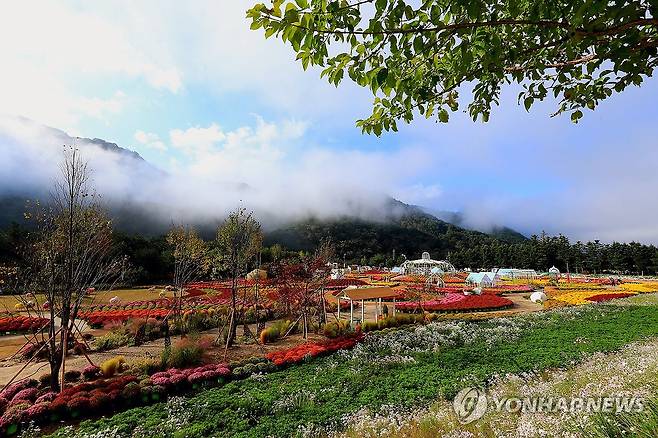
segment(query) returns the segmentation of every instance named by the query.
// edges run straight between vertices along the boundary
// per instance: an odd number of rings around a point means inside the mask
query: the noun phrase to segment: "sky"
[[[463,211],[471,226],[485,228],[492,224],[509,226],[529,235],[544,231],[583,240],[658,242],[658,173],[655,169],[658,162],[658,83],[654,78],[609,99],[575,125],[565,116],[550,118],[556,103],[549,100],[533,107],[529,113],[516,104],[517,89],[507,89],[488,123],[472,122],[464,112],[453,114],[448,125],[420,119],[380,137],[363,135],[354,122],[370,114],[373,95],[346,80],[337,88],[320,79],[318,69],[303,71],[290,47],[273,38],[265,39],[261,31],[251,31],[244,14],[252,1],[18,1],[6,4],[0,17],[0,114],[25,117],[76,136],[102,138],[138,152],[145,160],[172,175],[180,197],[198,197],[197,206],[217,203],[224,194],[208,190],[198,191],[192,181],[247,184],[267,195],[270,209],[290,208],[295,214],[340,211],[338,204],[349,195],[361,203],[385,194],[435,210]],[[22,143],[8,142],[1,145],[5,185],[16,170],[10,163]],[[30,171],[48,172],[48,163]],[[43,139],[38,147],[52,147]],[[23,147],[36,155],[40,149]]]

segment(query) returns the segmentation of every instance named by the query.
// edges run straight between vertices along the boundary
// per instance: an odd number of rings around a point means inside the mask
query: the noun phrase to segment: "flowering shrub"
[[[15,394],[12,399],[12,403],[15,401],[26,401],[31,402],[35,401],[39,392],[37,388],[33,387],[27,388],[22,390]]]
[[[82,372],[83,376],[88,380],[92,380],[100,376],[101,372],[101,370],[98,366],[90,364],[85,367]]]
[[[8,316],[0,317],[0,332],[34,332],[41,329],[49,323],[49,320],[45,318],[32,317],[21,315]]]
[[[300,362],[309,357],[316,357],[334,352],[340,350],[349,349],[355,346],[364,336],[360,333],[322,342],[308,342],[292,348],[273,352],[267,354],[266,358],[270,360],[277,366],[284,366]]]
[[[4,389],[0,393],[0,397],[1,397],[7,400],[12,400],[16,394],[25,389],[35,387],[39,384],[35,379],[26,379],[11,384]]]

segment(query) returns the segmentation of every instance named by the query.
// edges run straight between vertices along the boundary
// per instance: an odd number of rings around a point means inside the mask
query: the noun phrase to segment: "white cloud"
[[[137,130],[134,135],[135,140],[144,145],[150,148],[158,151],[163,152],[167,150],[167,146],[162,142],[157,134],[153,133],[148,133],[141,130]]]
[[[435,202],[440,198],[443,193],[443,190],[439,184],[429,184],[417,183],[411,185],[402,187],[395,192],[394,196],[398,199],[408,203],[422,205],[427,205],[428,202]]]
[[[205,128],[198,126],[192,127],[185,130],[175,129],[170,131],[170,138],[173,146],[182,150],[188,154],[202,154],[211,150],[215,144],[222,141],[227,137],[218,125],[214,123]]]
[[[92,12],[74,8],[60,2],[21,1],[6,5],[0,15],[0,52],[2,56],[2,67],[0,71],[0,112],[28,117],[49,125],[76,131],[82,118],[103,118],[120,112],[127,97],[120,89],[108,90],[112,81],[125,78],[142,79],[151,87],[177,93],[182,87],[181,73],[174,65],[153,56],[120,27]],[[92,81],[102,81],[105,85],[102,92],[96,87],[84,87]]]

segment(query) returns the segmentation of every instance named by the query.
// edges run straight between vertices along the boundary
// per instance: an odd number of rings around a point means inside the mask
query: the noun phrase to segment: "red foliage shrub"
[[[83,376],[88,380],[92,380],[100,376],[100,369],[98,366],[89,364],[85,367],[82,372]]]
[[[38,392],[39,392],[37,388],[31,387],[33,388],[27,388],[22,390],[15,394],[12,400],[12,402],[16,401],[17,400],[21,400],[25,401],[32,402],[37,398]]]
[[[49,323],[49,320],[45,318],[32,317],[21,315],[12,315],[14,316],[0,317],[0,331],[5,332],[33,332],[39,330]]]
[[[586,300],[594,302],[599,302],[613,300],[611,299],[623,298],[636,295],[633,293],[617,293],[615,294],[600,294],[592,296],[588,298],[586,298]]]
[[[24,414],[26,418],[32,421],[38,422],[42,422],[46,420],[46,416],[50,413],[50,402],[43,402],[41,403],[36,403],[27,409]]]
[[[90,402],[88,397],[79,396],[69,400],[67,404],[67,408],[70,414],[74,417],[84,414],[89,410],[90,406]]]
[[[36,404],[48,402],[52,402],[57,396],[58,394],[54,392],[50,391],[38,397],[35,402]]]
[[[315,357],[328,354],[339,350],[353,348],[362,338],[363,334],[356,334],[321,342],[309,342],[292,348],[273,352],[266,355],[266,358],[270,360],[277,366],[283,366],[300,362],[307,357]]]

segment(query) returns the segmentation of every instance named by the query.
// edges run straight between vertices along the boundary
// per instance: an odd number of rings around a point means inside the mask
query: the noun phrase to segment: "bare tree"
[[[309,319],[313,316],[317,316],[318,326],[325,322],[325,299],[324,294],[325,288],[330,279],[331,267],[330,262],[335,253],[334,246],[329,242],[322,242],[313,254],[302,255],[300,262],[280,262],[274,268],[278,291],[289,312],[294,314],[297,318],[295,322],[290,328],[291,331],[300,321],[302,325],[303,337],[307,338],[310,324]]]
[[[217,231],[217,249],[219,253],[218,262],[221,268],[229,273],[231,280],[231,310],[229,328],[226,342],[227,346],[233,345],[236,335],[236,329],[238,324],[237,301],[239,290],[239,279],[248,272],[249,264],[254,261],[261,248],[263,237],[260,224],[253,216],[253,212],[247,213],[244,208],[239,208],[230,214]]]
[[[173,248],[174,266],[174,275],[173,279],[174,291],[174,318],[182,335],[183,334],[182,311],[183,296],[185,285],[197,278],[207,270],[208,266],[208,254],[205,242],[199,236],[194,229],[179,225],[170,230],[167,236],[167,243]]]
[[[60,387],[60,370],[63,379],[69,342],[79,329],[76,323],[81,304],[86,295],[97,286],[111,287],[122,269],[122,258],[115,255],[113,249],[112,224],[100,205],[98,196],[94,193],[90,183],[90,172],[87,165],[75,148],[69,148],[60,167],[61,173],[53,186],[51,204],[35,216],[38,226],[35,239],[28,249],[30,285],[34,291],[45,295],[45,303],[34,302],[30,305],[36,313],[43,315],[49,320],[47,337],[45,343],[51,374],[50,386],[54,391]]]

